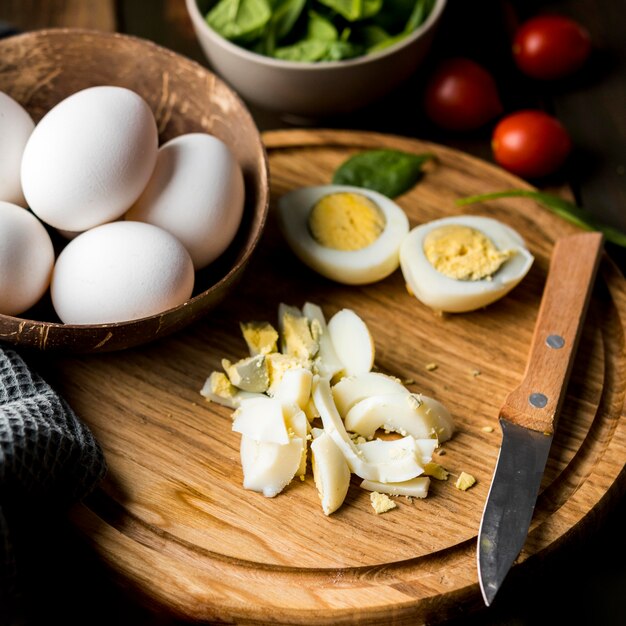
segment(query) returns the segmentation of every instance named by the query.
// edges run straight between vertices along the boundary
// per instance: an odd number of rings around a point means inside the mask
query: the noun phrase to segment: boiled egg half
[[[367,284],[384,279],[399,267],[399,249],[402,241],[409,231],[409,223],[406,214],[396,203],[380,193],[364,188],[340,185],[326,185],[295,189],[279,198],[277,209],[280,227],[289,246],[301,261],[325,277],[344,284]]]
[[[414,228],[403,241],[400,250],[401,269],[409,290],[423,303],[436,311],[456,313],[472,311],[491,304],[508,293],[526,276],[534,260],[533,255],[528,251],[522,238],[515,230],[495,219],[479,216],[461,215],[432,221]]]

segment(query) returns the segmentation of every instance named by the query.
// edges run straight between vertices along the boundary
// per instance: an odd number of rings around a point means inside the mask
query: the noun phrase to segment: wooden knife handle
[[[521,426],[551,435],[555,430],[559,412],[565,393],[599,262],[602,249],[603,237],[601,233],[589,232],[566,237],[557,241],[553,253],[535,327],[525,372],[521,385],[509,394],[501,410],[500,417]]]

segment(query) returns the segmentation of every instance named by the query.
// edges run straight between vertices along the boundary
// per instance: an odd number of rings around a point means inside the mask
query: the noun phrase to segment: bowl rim
[[[138,45],[153,49],[156,53],[170,57],[177,62],[186,64],[197,73],[208,74],[228,92],[240,106],[241,112],[257,130],[258,140],[266,184],[261,186],[261,192],[264,196],[262,206],[256,203],[251,227],[256,223],[256,227],[250,229],[252,239],[246,247],[244,254],[233,263],[222,277],[205,289],[183,303],[151,315],[124,321],[95,324],[66,324],[62,322],[38,320],[0,313],[0,319],[20,327],[41,328],[55,328],[87,332],[93,329],[126,329],[171,315],[175,312],[184,309],[217,291],[221,285],[237,278],[245,268],[258,245],[268,218],[270,201],[269,184],[269,162],[266,148],[255,120],[240,95],[218,75],[209,68],[180,53],[138,36],[124,33],[74,27],[51,27],[11,35],[0,40],[0,49],[4,42],[26,41],[31,39],[35,41],[49,37],[86,35],[103,41],[116,39],[133,42]],[[0,341],[7,341],[1,337]]]
[[[392,55],[409,46],[429,31],[433,29],[438,22],[449,0],[435,0],[435,4],[427,18],[419,27],[402,40],[379,51],[344,60],[316,62],[304,61],[291,61],[274,58],[251,51],[224,38],[211,28],[201,14],[196,0],[185,0],[186,7],[196,30],[200,29],[212,41],[234,55],[242,59],[263,65],[269,68],[280,69],[301,70],[313,72],[329,69],[347,68],[366,65],[373,63]]]

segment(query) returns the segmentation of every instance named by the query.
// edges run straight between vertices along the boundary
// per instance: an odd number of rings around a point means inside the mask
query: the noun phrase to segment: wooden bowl
[[[249,261],[262,233],[268,210],[268,170],[266,153],[257,127],[240,97],[215,75],[195,62],[145,40],[125,35],[73,29],[48,29],[11,37],[0,42],[0,89],[22,104],[37,123],[49,109],[74,92],[96,85],[115,85],[132,89],[144,98],[153,110],[158,126],[160,143],[188,132],[208,132],[226,142],[234,152],[244,172],[246,198],[243,219],[236,238],[224,254],[207,268],[196,273],[196,284],[191,299],[179,306],[146,318],[110,324],[86,325],[62,324],[55,314],[48,296],[20,317],[0,315],[0,341],[45,350],[59,350],[82,353],[120,350],[146,343],[174,332],[199,319],[222,300],[237,283]],[[51,232],[58,249],[66,243]]]

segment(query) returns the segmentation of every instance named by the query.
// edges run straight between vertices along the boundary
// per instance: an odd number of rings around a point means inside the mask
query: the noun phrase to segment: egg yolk
[[[314,205],[309,215],[308,224],[311,234],[316,241],[323,246],[339,250],[348,251],[360,250],[372,244],[381,234],[385,227],[385,217],[381,210],[374,202],[364,195],[350,192],[339,192],[324,196]]]
[[[490,239],[478,230],[462,225],[446,225],[433,230],[424,238],[424,252],[428,260],[436,270],[448,277],[458,280],[472,280],[488,279],[509,259],[515,254],[515,250],[498,250]]]

